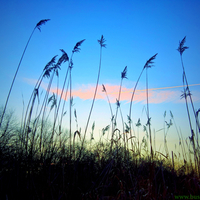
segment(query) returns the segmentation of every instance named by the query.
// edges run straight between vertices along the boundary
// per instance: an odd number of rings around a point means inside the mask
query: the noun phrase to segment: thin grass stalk
[[[25,108],[23,95],[22,93],[22,101],[23,105],[22,116],[21,120],[20,133],[20,145],[22,150],[23,144],[23,143],[25,140],[23,132],[23,126],[24,112],[24,106]]]
[[[21,123],[20,130],[22,134],[23,121],[24,117],[24,106],[25,108],[23,95],[22,93],[22,102],[23,106],[22,113]]]
[[[114,117],[111,105],[107,92],[107,91],[104,85],[101,86],[103,86],[103,90],[102,91],[106,93],[106,96],[108,101],[111,114],[111,118],[112,128],[111,132],[113,132],[114,128],[114,126],[113,121]]]
[[[23,52],[20,60],[16,71],[14,77],[12,81],[11,86],[9,90],[9,93],[8,93],[5,105],[3,111],[0,122],[0,128],[4,117],[4,116],[7,106],[10,95],[15,81],[17,75],[22,61],[27,48],[30,41],[36,28],[38,28],[41,32],[40,26],[44,24],[48,21],[50,20],[48,19],[44,19],[46,20],[42,20],[38,23],[37,23],[32,32],[30,36]]]
[[[129,159],[129,151],[128,140],[128,136],[126,130],[124,134],[125,136],[125,143],[124,141],[125,149],[125,159],[127,160],[128,157]]]
[[[71,125],[72,119],[71,121],[72,116],[71,116],[72,102],[72,84],[71,73],[72,67],[70,67],[69,81],[70,83],[70,93],[69,97],[70,95],[69,100],[70,98],[69,105],[69,111],[70,125],[69,123],[70,128],[69,132],[70,136],[70,156],[71,158],[72,148],[72,143],[71,145],[72,139],[71,129]]]
[[[55,63],[55,59],[56,57],[55,55],[52,59],[45,67],[37,82],[33,91],[27,107],[27,108],[24,121],[24,127],[23,132],[24,130],[27,135],[27,138],[28,138],[29,125],[30,123],[32,113],[34,104],[35,102],[36,94],[38,97],[38,91],[43,79],[46,75],[48,77],[50,76],[49,72],[51,71],[50,66],[54,64]],[[32,97],[33,95],[32,105],[29,112],[29,117],[27,121],[26,122],[26,118],[28,111],[29,107]],[[35,133],[36,132],[37,124],[39,119],[40,113],[37,118],[38,120],[35,121],[35,130],[33,132]],[[47,98],[47,92],[46,94],[46,100]],[[43,109],[44,104],[44,102],[42,107]],[[44,126],[41,126],[41,130],[42,128]],[[26,142],[27,144],[28,140]],[[42,135],[42,130],[41,133]]]
[[[103,86],[103,92],[107,93],[106,94],[107,99],[108,101],[111,114],[111,117],[113,117],[113,114],[111,104],[108,96],[107,91],[104,85]]]
[[[69,80],[70,86],[70,97],[69,101],[70,107],[70,157],[71,155],[71,70],[73,66],[72,58],[75,52],[79,52],[80,51],[80,47],[81,45],[85,40],[86,39],[82,40],[78,42],[77,42],[72,51],[72,53],[69,64],[67,70],[64,81],[63,86],[61,93],[59,102],[58,107],[54,121],[53,126],[53,133],[54,131],[56,122],[58,114],[61,101],[61,100],[64,90],[67,78],[69,70],[70,70],[70,76]],[[65,61],[69,61],[69,57],[67,55],[64,51],[65,50],[61,50],[63,53],[63,55],[66,55],[65,60]],[[62,122],[63,112],[62,114],[61,112],[61,124]],[[64,181],[64,175],[63,178],[63,190],[64,188],[64,184],[65,186]],[[60,123],[59,131],[60,133],[61,125]],[[62,156],[62,160],[63,162],[63,158]]]
[[[117,119],[118,110],[120,106],[120,101],[121,91],[122,83],[123,79],[121,77],[121,81],[119,91],[117,102],[116,105],[117,103],[117,107],[115,117],[115,127],[116,129]]]
[[[191,96],[190,91],[188,94],[184,86],[182,87],[184,87],[184,92],[182,96],[183,97],[185,98],[186,108],[188,116],[189,123],[191,132],[191,137],[189,137],[190,141],[191,142],[193,147],[194,155],[195,168],[197,171],[197,163],[198,165],[197,161],[198,159],[196,154],[196,150],[194,138],[194,132],[192,127],[191,118],[189,111],[189,109],[188,105],[187,96]],[[184,85],[184,77],[183,79],[183,85]]]
[[[65,102],[64,100],[62,109],[61,113],[61,117],[59,125],[59,134],[61,134],[62,121],[64,116],[66,113],[67,112],[64,112],[65,105],[66,101]],[[64,99],[66,100],[67,98],[68,92],[70,81],[69,79],[67,87],[65,91],[65,95]]]
[[[30,98],[29,101],[28,105],[26,109],[26,113],[24,119],[24,123],[22,131],[23,135],[27,133],[28,129],[30,128],[30,124],[32,115],[33,109],[35,103],[36,95],[39,99],[38,89],[34,88],[34,89]],[[29,111],[29,109],[30,103],[31,105],[30,109]],[[27,118],[27,114],[28,115],[28,119],[25,118]],[[32,101],[32,105],[31,103],[31,99]],[[29,112],[29,116],[28,113],[28,111]]]
[[[139,76],[134,88],[132,94],[130,103],[129,114],[129,118],[132,119],[131,117],[132,113],[132,106],[133,100],[137,86],[142,75],[145,68],[143,68]],[[131,120],[129,120],[130,131],[130,135],[132,135],[132,133]]]
[[[45,114],[46,108],[47,103],[50,90],[55,71],[54,70],[49,81],[48,88],[47,86],[45,97],[44,95],[44,99],[42,105],[40,109],[40,111],[37,117],[37,119],[35,123],[35,132],[37,128],[37,127],[40,117],[41,113],[42,114],[41,124],[41,128],[40,141],[40,154],[41,152],[41,148],[43,133],[43,127]],[[43,115],[42,113],[43,112]]]
[[[193,111],[195,116],[196,123],[196,127],[197,126],[199,125],[198,120],[196,116],[196,113],[195,113],[193,104],[191,94],[189,90],[189,87],[187,86],[187,88],[185,90],[185,86],[184,89],[184,95],[186,104],[187,114],[188,112],[188,117],[191,133],[191,137],[189,137],[189,138],[192,143],[194,154],[195,169],[197,172],[198,160],[197,153],[195,145],[195,140],[194,135],[195,137],[194,131],[192,127],[191,118],[189,111],[188,103],[187,100],[187,96],[189,96],[191,104],[192,104]],[[184,80],[186,81],[186,79],[186,75],[184,70],[184,78],[185,76]],[[198,126],[198,131],[196,134],[198,134],[198,132],[200,133],[199,130],[200,132],[200,128]],[[186,93],[186,91],[187,89],[188,91],[188,93]],[[186,83],[188,86],[188,84],[187,81]],[[184,85],[184,83],[182,84]]]
[[[39,88],[41,84],[44,77],[50,78],[48,77],[50,77],[51,67],[55,62],[55,57],[56,59],[57,55],[53,57],[50,62],[48,62],[44,69],[43,70],[43,71],[38,80],[36,83],[36,84],[30,98],[27,106],[25,115],[24,120],[23,134],[25,134],[26,126],[27,128],[27,120],[26,120],[28,113],[30,104],[31,104],[32,97],[34,97],[36,91],[37,91],[37,95],[39,99],[38,91],[39,93]]]
[[[130,135],[132,138],[132,129],[131,122],[132,116],[131,118],[132,112],[132,106],[133,100],[136,90],[137,86],[142,75],[146,65],[145,65],[142,70],[138,78],[132,93],[130,104],[129,115],[129,120],[130,118],[129,123],[130,131]],[[133,145],[132,140],[131,138],[132,148],[133,150]]]
[[[183,138],[183,136],[180,128],[180,135],[182,140],[181,144],[183,144],[184,154],[185,152],[185,158],[186,160],[184,161],[188,162],[187,157],[186,149],[185,146],[185,142]],[[190,159],[191,159],[191,158],[190,157]]]
[[[60,105],[64,90],[68,75],[69,69],[69,67],[68,67],[66,72],[65,79],[63,85],[63,86],[60,97],[57,110],[56,115],[54,120],[54,124],[57,119]],[[62,123],[62,119],[64,114],[63,115],[64,110],[65,100],[64,102],[61,114],[60,127]],[[66,90],[64,99],[66,100],[67,96],[68,86],[69,88],[69,82]]]
[[[147,105],[147,122],[149,129],[150,142],[151,148],[150,146],[151,150],[151,158],[153,161],[153,155],[152,142],[151,129],[150,125],[151,127],[149,113],[149,108],[148,93],[148,68],[150,68],[154,65],[151,64],[153,64],[153,60],[156,58],[157,54],[157,53],[149,59],[146,63],[144,67],[145,69],[146,67],[146,89]]]
[[[197,145],[198,149],[200,147],[199,144],[199,137],[197,133],[196,135]],[[200,109],[196,111],[196,117],[199,124],[198,115],[199,111],[200,113]],[[198,131],[198,129],[197,131],[198,127],[196,124],[196,134]]]
[[[43,71],[38,80],[39,81],[37,81],[32,93],[27,106],[24,118],[24,124],[22,130],[22,134],[25,135],[27,130],[27,127],[29,127],[30,119],[26,120],[28,115],[28,111],[29,112],[29,116],[30,118],[30,113],[32,113],[33,106],[35,101],[35,95],[37,90],[37,96],[38,94],[39,88],[43,78]],[[32,105],[30,109],[29,111],[29,107],[31,103],[32,100]]]
[[[165,122],[166,112],[165,110],[164,115],[163,127],[164,137],[164,144],[165,152],[167,155],[168,158],[168,152],[166,150],[166,137],[165,126]]]
[[[121,74],[121,81],[120,85],[118,98],[116,103],[117,105],[117,107],[114,122],[114,130],[116,128],[117,122],[117,118],[118,110],[120,106],[120,99],[121,93],[122,83],[124,78],[128,78],[126,77],[127,71],[127,66],[126,66]],[[114,132],[112,132],[111,143],[110,154],[112,152],[113,140]],[[123,125],[124,127],[124,122]]]
[[[154,151],[156,151],[156,139],[155,128],[154,131]]]
[[[200,150],[199,152],[200,148],[199,143],[199,138],[198,134],[197,134],[196,135],[197,148],[196,146],[197,150],[197,156],[198,168],[199,178],[200,176]],[[196,117],[199,123],[198,116],[198,115],[200,111],[200,110],[199,108],[196,112]],[[199,133],[198,132],[198,130],[196,130],[196,133]],[[196,129],[198,129],[198,126],[196,126]]]
[[[140,119],[141,118],[139,118],[136,124],[135,124],[137,128],[137,132],[138,142],[138,152],[140,155],[141,158],[141,154],[139,148],[139,127],[141,126]]]
[[[133,138],[136,138],[135,134],[136,135],[134,130],[133,123],[130,117],[127,115],[128,120],[129,128],[127,124],[126,128],[127,126],[128,128],[128,133],[130,133],[130,137],[129,138],[131,142],[131,147],[133,151],[133,148],[135,153],[135,149],[137,147],[132,143],[134,142],[135,144],[135,141],[133,141]],[[132,124],[132,128],[131,130],[130,124]],[[133,132],[134,135],[132,135],[132,130]],[[127,145],[127,150],[128,148],[128,143]]]
[[[193,128],[192,127],[191,118],[188,105],[187,96],[190,96],[192,94],[188,93],[187,94],[186,88],[184,86],[185,85],[184,82],[184,78],[183,79],[183,87],[184,91],[182,95],[181,94],[181,98],[184,98],[185,100],[187,113],[189,122],[189,124],[191,132],[192,137],[194,134]],[[184,74],[183,76],[184,77]]]
[[[167,158],[169,155],[169,153],[167,145],[167,141],[166,137],[168,129],[167,128],[167,132],[165,127],[166,119],[165,121],[166,114],[166,110],[164,114],[164,120],[163,125],[164,129],[163,127],[164,135],[164,146]]]
[[[177,50],[178,50],[180,54],[182,67],[183,71],[183,83],[184,91],[183,97],[185,97],[186,105],[188,116],[191,132],[191,136],[190,139],[192,143],[194,152],[194,155],[195,165],[197,164],[197,160],[198,160],[196,151],[194,137],[194,133],[191,123],[190,115],[188,107],[187,96],[189,96],[192,107],[196,122],[196,126],[198,126],[198,131],[200,134],[200,127],[199,123],[194,107],[191,95],[189,88],[188,82],[187,79],[183,62],[182,55],[185,50],[189,48],[186,46],[184,46],[184,44],[186,40],[186,35],[180,43],[179,41],[179,46]],[[185,85],[184,83],[186,83],[186,89],[184,86]]]
[[[28,141],[28,136],[31,131],[32,131],[30,127],[31,118],[32,114],[35,101],[35,100],[37,93],[35,93],[32,101],[31,109],[30,110],[28,119],[26,125],[25,129],[26,139],[26,156],[28,152],[27,153]]]
[[[45,98],[44,105],[42,108],[43,108],[42,122],[43,121],[44,121],[46,110],[48,101],[49,97],[48,99],[50,91],[53,80],[55,74],[55,70],[54,69],[48,85]]]
[[[122,111],[120,106],[119,111],[120,109],[120,114],[122,122],[122,126],[123,134],[125,132],[124,123],[124,121]]]
[[[146,134],[146,139],[147,137],[146,141],[150,140],[149,139],[149,137],[147,129],[145,125],[143,125],[143,130]],[[147,141],[147,154],[148,156],[149,148],[149,143]]]
[[[146,69],[146,92],[147,106],[147,122],[149,130],[150,142],[151,157],[152,161],[153,159],[153,154],[152,143],[151,128],[150,120],[149,113],[149,106],[148,91],[148,66]]]
[[[121,74],[121,81],[120,86],[119,93],[117,101],[119,104],[120,106],[120,98],[121,96],[122,82],[125,77],[127,80],[127,75],[126,77],[127,71],[127,66],[126,66]],[[115,123],[117,120],[117,115],[119,106],[117,106],[117,108],[115,118]]]
[[[138,132],[137,136],[138,136],[137,140],[138,138],[138,153],[140,156],[139,143],[140,143],[139,140],[139,127],[137,132]]]
[[[189,85],[187,79],[185,70],[183,62],[182,53],[181,56],[181,62],[183,70],[183,77],[184,75],[183,80],[185,81],[187,90],[188,90],[188,94],[192,94],[190,92]],[[197,125],[199,134],[200,134],[200,125],[197,117],[196,114],[192,98],[192,95],[187,95],[189,96],[192,107],[193,112],[195,117],[196,125]],[[183,86],[185,89],[185,85],[183,81]]]
[[[75,52],[79,52],[81,50],[80,47],[81,45],[85,40],[86,39],[82,40],[78,42],[77,42],[72,51],[72,53],[69,64],[68,65],[68,66],[65,77],[61,93],[60,98],[58,105],[57,111],[56,114],[54,121],[53,127],[53,131],[54,131],[57,118],[59,110],[62,97],[64,90],[68,75],[70,68],[71,67],[72,69],[73,64],[72,59]],[[62,49],[60,50],[63,52],[64,60],[63,62],[69,61],[69,58],[65,51]],[[70,100],[71,102],[71,99]],[[62,118],[62,115],[61,116]]]
[[[96,85],[93,99],[91,107],[88,118],[86,125],[85,131],[84,134],[82,143],[81,147],[80,156],[79,154],[79,158],[80,160],[82,150],[83,148],[84,143],[87,131],[87,130],[89,123],[93,108],[96,97],[96,93],[97,93],[98,86],[100,75],[101,68],[102,52],[102,47],[106,47],[105,40],[102,34],[100,41],[99,39],[98,42],[100,45],[100,54],[99,69],[97,78],[97,82]]]
[[[32,32],[29,38],[24,50],[20,60],[16,71],[12,81],[11,86],[9,90],[9,93],[8,93],[5,105],[3,111],[0,122],[0,128],[2,123],[2,122],[6,109],[10,95],[15,81],[17,75],[22,61],[27,48],[29,43],[36,28],[37,27],[35,27]]]
[[[74,134],[73,145],[73,157],[75,161],[75,137],[78,133],[80,141],[81,141],[81,139],[80,131],[78,131],[78,122],[77,118],[76,109],[74,109],[74,113],[76,124],[76,129],[77,129]],[[91,147],[90,146],[90,148],[91,148]]]
[[[56,99],[56,104],[58,100],[58,96],[59,82],[59,75],[58,71],[56,71],[57,81],[57,86]],[[57,109],[55,109],[54,116],[54,120],[55,118]]]
[[[187,164],[191,166],[190,167],[190,168],[189,167],[189,166],[188,166],[187,170],[189,171],[190,170],[191,167],[192,172],[193,170],[193,166],[192,162],[193,164],[191,156],[190,146],[188,145],[187,138],[185,141],[188,151],[189,163],[190,164]],[[191,143],[192,142],[188,143],[191,144]]]
[[[54,114],[57,109],[57,106],[55,94],[53,93],[51,97],[48,98],[48,103],[46,104],[50,104],[51,102],[51,106],[48,114],[46,118],[46,122],[49,118],[49,116],[53,108],[54,107],[55,107],[54,110]]]
[[[24,118],[24,122],[23,131],[25,132],[27,125],[26,121],[27,123],[26,117],[27,119],[28,112],[28,110],[30,114],[29,107],[31,103],[32,97],[34,97],[35,89],[36,91],[36,85],[32,93],[27,106],[26,111]],[[39,81],[39,79],[36,84],[37,85]],[[39,90],[39,85],[38,88]]]
[[[124,158],[126,158],[126,143],[125,136],[125,132],[124,123],[125,125],[122,113],[121,107],[119,108],[120,110],[120,114],[122,122],[122,126],[123,130],[122,134],[123,134],[124,150]]]
[[[170,110],[170,114],[173,121],[173,123],[175,126],[176,130],[178,134],[179,140],[179,144],[181,147],[183,158],[186,162],[187,159],[185,149],[183,138],[181,132],[179,133],[176,123],[176,122],[173,115],[171,111]]]
[[[59,110],[61,100],[65,85],[66,80],[68,73],[69,67],[68,67],[64,82],[63,87],[60,98],[57,108],[57,112],[55,112],[54,120],[53,124],[52,135],[53,136],[55,131],[55,127],[56,123]],[[65,61],[69,61],[69,58],[66,52],[62,49],[59,50],[62,52],[62,55],[59,59],[56,65],[55,64],[56,71],[58,67],[60,69],[61,64],[67,62]]]

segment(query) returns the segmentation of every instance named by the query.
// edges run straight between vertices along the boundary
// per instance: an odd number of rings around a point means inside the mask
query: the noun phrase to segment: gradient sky
[[[79,126],[84,130],[91,105],[98,72],[99,58],[99,45],[97,41],[103,33],[108,47],[103,49],[102,60],[102,67],[97,97],[88,130],[90,132],[93,121],[96,121],[95,134],[99,134],[100,130],[110,123],[110,111],[105,95],[102,91],[102,84],[105,85],[111,101],[114,113],[116,109],[115,101],[118,95],[121,73],[126,65],[128,69],[126,80],[124,78],[121,99],[121,108],[126,122],[129,109],[131,92],[142,69],[147,60],[156,53],[158,54],[155,60],[154,67],[148,70],[150,94],[150,116],[152,120],[152,129],[156,131],[163,128],[163,113],[167,111],[166,121],[170,119],[169,111],[171,110],[178,126],[186,138],[190,135],[189,126],[184,100],[180,100],[182,88],[182,70],[179,53],[177,50],[179,42],[186,36],[186,41],[185,45],[189,47],[183,54],[183,60],[194,103],[196,109],[200,109],[200,58],[199,54],[200,40],[199,36],[200,30],[200,0],[185,0],[163,1],[158,0],[144,1],[94,0],[88,1],[47,0],[43,1],[39,0],[30,1],[20,0],[1,1],[0,22],[1,26],[0,37],[0,49],[1,61],[0,86],[1,90],[0,105],[4,106],[10,85],[26,43],[35,25],[42,19],[52,19],[41,27],[41,32],[36,30],[31,40],[21,65],[9,102],[8,107],[14,109],[17,116],[21,117],[23,104],[22,95],[26,106],[35,83],[46,64],[56,55],[61,55],[60,49],[64,49],[70,55],[75,43],[85,38],[87,40],[82,44],[80,53],[74,55],[74,67],[72,72],[73,96],[78,118]],[[138,88],[132,110],[134,124],[140,117],[142,124],[146,124],[146,115],[143,109],[146,105],[145,88],[145,72],[139,83]],[[178,144],[176,128],[172,126],[168,133],[168,142]],[[67,64],[63,64],[60,73],[60,87],[62,84]],[[163,132],[159,130],[156,134],[157,141],[160,145],[163,138]],[[142,128],[140,128],[142,136]]]

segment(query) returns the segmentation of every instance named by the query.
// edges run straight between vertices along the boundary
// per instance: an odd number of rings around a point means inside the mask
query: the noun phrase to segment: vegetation
[[[71,70],[73,69],[73,54],[79,52],[81,46],[85,40],[81,40],[74,45],[70,59],[65,51],[61,49],[62,54],[56,63],[57,56],[53,57],[44,68],[34,88],[28,104],[20,123],[14,117],[13,112],[6,110],[7,103],[0,111],[1,122],[0,133],[0,199],[102,199],[175,199],[180,195],[200,195],[200,149],[198,139],[199,130],[198,111],[194,112],[197,129],[196,136],[194,130],[191,125],[191,136],[189,141],[192,146],[185,142],[181,132],[178,131],[173,114],[170,112],[171,119],[166,123],[166,111],[164,114],[164,145],[166,154],[156,151],[152,139],[151,121],[148,99],[148,70],[152,65],[157,55],[152,56],[145,64],[133,90],[130,105],[130,109],[127,123],[124,121],[120,105],[121,90],[123,79],[127,77],[127,65],[122,72],[118,98],[116,103],[117,108],[114,116],[108,94],[103,84],[103,90],[106,94],[110,109],[111,115],[111,121],[109,125],[102,129],[102,134],[98,142],[93,142],[94,138],[93,135],[95,127],[95,122],[92,124],[91,140],[86,140],[86,136],[95,100],[100,77],[102,54],[102,47],[106,47],[105,40],[103,34],[98,42],[100,45],[100,60],[96,86],[91,107],[87,121],[85,130],[83,136],[78,125],[78,120],[76,110],[74,110],[75,121],[77,130],[73,132],[71,128],[73,99]],[[139,118],[136,124],[138,131],[137,137],[133,132],[132,114],[131,110],[136,88],[145,69],[146,71],[146,97],[147,101],[146,108],[147,122],[143,127],[146,135],[139,143],[139,127],[142,125]],[[167,133],[172,125],[176,126],[183,161],[179,159],[175,152],[169,153],[167,142]],[[178,51],[180,52],[183,70],[183,82],[184,92],[183,96],[186,102],[186,107],[188,110],[188,98],[192,102],[182,58],[182,53],[187,48],[183,46],[185,42],[185,37],[179,44]],[[68,65],[60,96],[51,92],[52,81],[56,78],[59,84],[59,71],[66,62]],[[69,101],[69,129],[65,131],[62,125],[62,120],[66,113],[65,103]],[[43,99],[39,94],[41,84],[44,79],[48,79],[49,82]],[[119,110],[124,130],[119,130],[116,118]],[[47,20],[37,24],[36,28],[40,28]],[[191,114],[188,112],[189,123],[191,123]],[[110,139],[108,136],[109,130],[111,133]],[[49,118],[51,115],[53,123]],[[46,109],[48,105],[51,109]]]

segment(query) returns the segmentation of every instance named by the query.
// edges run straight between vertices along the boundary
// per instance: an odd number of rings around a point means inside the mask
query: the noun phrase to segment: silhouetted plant
[[[137,130],[138,135],[137,133],[138,145],[138,151],[140,155],[139,146],[139,142],[140,144],[139,139],[139,127],[141,126],[140,117],[135,125],[136,125],[137,128],[138,126],[138,132]]]
[[[120,107],[120,98],[121,94],[122,82],[125,77],[127,80],[127,66],[126,66],[123,71],[122,73],[121,71],[121,81],[119,91],[118,99],[116,99],[116,103],[117,107],[115,116],[114,121],[114,129],[116,128],[117,122],[117,118],[118,110]],[[110,152],[112,152],[113,139],[114,133],[115,132],[112,132],[111,143],[111,147]],[[122,115],[121,114],[122,120],[122,125],[124,128],[124,123]]]
[[[194,115],[196,123],[196,125],[198,128],[198,132],[195,134],[200,134],[200,126],[195,110],[193,102],[191,93],[189,88],[189,84],[188,83],[184,66],[183,61],[182,55],[185,50],[189,48],[190,47],[184,46],[184,45],[186,41],[186,35],[179,44],[178,48],[177,50],[179,51],[181,60],[181,63],[183,71],[183,88],[184,90],[182,95],[180,97],[185,99],[186,106],[188,117],[191,133],[191,135],[190,140],[193,146],[194,156],[195,164],[197,167],[198,163],[198,159],[195,144],[194,136],[195,136],[193,127],[192,126],[191,118],[188,105],[188,99],[187,101],[188,96],[191,103],[192,107],[192,108]]]
[[[150,144],[151,157],[153,161],[153,155],[152,140],[151,129],[150,124],[151,126],[150,122],[150,118],[151,119],[149,115],[149,106],[148,91],[148,68],[150,68],[154,65],[151,64],[155,63],[152,61],[156,58],[157,54],[156,54],[150,58],[146,63],[144,67],[146,70],[146,89],[147,105],[147,124],[149,128]]]
[[[39,29],[41,32],[41,26],[46,23],[46,22],[50,20],[51,19],[44,19],[37,23],[30,36],[24,50],[18,65],[17,69],[13,78],[13,80],[11,84],[11,85],[6,101],[2,115],[0,121],[0,128],[3,120],[3,119],[6,109],[10,95],[15,81],[17,74],[21,64],[23,58],[29,43],[35,30],[35,29]]]
[[[71,134],[71,110],[73,107],[72,80],[71,71],[73,67],[72,57],[75,52],[80,52],[80,46],[84,40],[82,40],[75,45],[72,51],[71,60],[63,49],[62,55],[56,63],[56,56],[46,65],[35,86],[28,104],[24,120],[24,130],[22,124],[20,129],[17,124],[12,122],[11,117],[6,111],[0,131],[0,199],[15,199],[22,196],[27,199],[143,199],[173,199],[175,195],[182,194],[183,188],[185,189],[186,195],[197,194],[200,188],[198,158],[195,161],[195,169],[194,171],[191,155],[195,154],[190,149],[190,145],[196,140],[191,136],[184,141],[181,131],[178,131],[172,112],[170,111],[171,120],[167,121],[165,111],[163,129],[158,130],[164,130],[164,143],[167,156],[156,150],[154,130],[154,146],[150,138],[151,134],[151,118],[149,113],[148,74],[147,69],[152,67],[153,62],[157,54],[151,57],[146,63],[142,71],[146,70],[146,89],[147,107],[146,111],[147,119],[147,123],[143,125],[146,135],[140,144],[139,128],[141,125],[140,117],[135,125],[138,127],[138,136],[131,136],[131,125],[133,126],[131,111],[127,117],[128,124],[124,122],[120,103],[122,80],[126,78],[127,66],[121,74],[121,81],[118,99],[116,99],[117,110],[119,109],[123,126],[123,131],[117,128],[112,129],[113,137],[108,139],[107,142],[105,137],[108,133],[111,126],[108,125],[101,129],[99,142],[94,138],[95,128],[95,122],[93,122],[91,129],[91,137],[89,141],[85,139],[96,95],[100,74],[102,54],[102,47],[106,47],[103,35],[99,41],[100,47],[100,57],[99,70],[96,87],[84,135],[84,142],[78,123],[77,113],[74,108],[74,114],[76,127],[76,131]],[[183,156],[183,166],[179,152],[172,151],[172,160],[168,157],[167,141],[166,137],[170,127],[172,126],[172,120],[176,127]],[[51,93],[51,86],[60,69],[62,64],[69,61],[61,95],[58,100],[58,77],[57,80],[57,91]],[[65,131],[61,126],[63,117],[66,113],[64,110],[67,97],[69,104],[69,130]],[[41,99],[40,86],[44,78],[49,78],[45,96]],[[111,115],[111,121],[113,126],[114,117],[111,106],[105,86],[103,84],[103,92],[105,92],[109,103]],[[186,87],[182,97],[187,99],[191,95],[188,87]],[[47,121],[53,110],[55,110],[52,124]],[[141,73],[134,88],[131,101],[133,99],[137,85],[142,74]],[[64,98],[63,107],[60,113],[59,110],[62,98]],[[197,157],[199,154],[199,146],[197,145],[195,150]],[[151,149],[151,154],[149,154],[148,147],[149,142]],[[44,21],[37,25],[39,30]],[[187,153],[184,144],[186,143],[189,152]],[[200,109],[195,112],[197,119]],[[113,142],[112,154],[110,154],[110,149]],[[3,112],[0,108],[0,117]],[[38,100],[38,107],[36,108],[37,98]],[[184,50],[180,50],[181,56]],[[34,110],[36,118],[33,118]],[[56,125],[56,120],[58,121],[58,128]],[[130,140],[132,145],[129,149]],[[122,139],[124,139],[124,146]]]
[[[93,99],[91,107],[88,118],[86,125],[85,131],[84,134],[82,143],[82,147],[81,150],[83,147],[83,143],[84,145],[85,138],[87,131],[87,130],[89,123],[93,108],[96,97],[96,95],[98,87],[99,80],[100,76],[101,66],[102,53],[102,49],[103,47],[106,48],[105,39],[102,34],[100,41],[99,39],[98,42],[100,45],[100,58],[99,65],[99,69],[98,73],[96,86]],[[80,150],[80,154],[79,158],[81,156],[81,152]]]
[[[123,71],[122,73],[121,71],[121,81],[120,86],[119,93],[117,101],[116,105],[117,103],[117,107],[115,117],[115,121],[116,123],[117,119],[118,110],[120,106],[120,100],[121,92],[122,82],[125,77],[127,80],[127,66],[126,66]]]
[[[111,115],[112,131],[113,131],[113,123],[114,117],[111,105],[107,92],[106,88],[102,83],[103,90],[101,91],[106,93],[106,96],[109,104]]]
[[[131,119],[132,105],[133,100],[137,86],[144,70],[146,69],[146,88],[147,104],[147,121],[149,121],[149,111],[148,96],[148,82],[147,69],[152,67],[153,61],[156,58],[157,54],[156,54],[150,58],[145,64],[137,80],[134,88],[132,94],[130,104],[129,114],[129,118]],[[149,131],[150,137],[151,153],[152,157],[153,156],[152,143],[151,134]],[[131,124],[131,123],[129,123],[130,129],[130,135],[132,131]],[[149,125],[149,129],[150,131],[150,127]],[[131,122],[131,120],[128,121]]]
[[[111,105],[107,92],[106,88],[102,83],[103,90],[101,91],[106,93],[106,96],[109,104],[111,115],[111,123],[110,121],[111,125],[109,126],[113,127],[111,129],[111,136],[114,130],[114,120],[115,120],[112,109]],[[109,134],[107,134],[107,140],[109,138]]]

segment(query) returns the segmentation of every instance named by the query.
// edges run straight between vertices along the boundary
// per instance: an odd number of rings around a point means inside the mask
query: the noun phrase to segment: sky
[[[43,19],[51,19],[45,25],[41,26],[41,31],[35,30],[21,64],[7,107],[14,110],[19,119],[22,117],[23,103],[26,107],[34,86],[44,67],[55,55],[61,56],[60,48],[66,51],[70,58],[72,50],[77,42],[85,39],[81,46],[80,52],[74,54],[73,60],[74,66],[72,70],[72,93],[74,100],[73,110],[76,109],[79,127],[84,131],[91,106],[97,79],[100,56],[100,46],[97,41],[103,35],[106,40],[106,48],[102,49],[101,71],[98,90],[88,129],[87,135],[90,135],[92,124],[95,120],[95,136],[98,137],[102,129],[110,124],[111,115],[108,102],[104,92],[102,92],[102,84],[105,85],[114,114],[116,110],[116,101],[118,97],[122,71],[127,65],[127,79],[123,79],[120,103],[123,117],[126,122],[129,111],[131,94],[138,78],[147,60],[158,52],[153,68],[148,69],[149,106],[152,128],[155,135],[158,150],[163,147],[163,130],[158,131],[164,127],[165,121],[170,122],[170,111],[172,112],[179,131],[181,131],[185,139],[190,135],[189,123],[184,99],[180,99],[183,90],[182,75],[182,69],[180,55],[177,49],[180,41],[186,36],[186,41],[185,45],[189,47],[183,54],[183,60],[188,81],[196,110],[200,109],[200,82],[199,78],[200,66],[200,59],[199,52],[200,40],[199,36],[200,30],[200,0],[182,0],[166,1],[154,0],[150,1],[90,0],[77,0],[71,1],[65,0],[36,0],[32,1],[18,0],[1,1],[0,22],[1,26],[0,37],[0,53],[1,57],[0,70],[0,87],[1,91],[0,100],[0,105],[4,106],[9,89],[20,59],[26,44],[36,24]],[[132,108],[132,118],[134,125],[140,117],[142,125],[146,125],[147,117],[145,113],[146,103],[146,72],[144,72],[138,84]],[[61,65],[59,76],[59,90],[56,89],[57,85],[56,79],[53,83],[51,92],[55,93],[61,90],[68,63]],[[172,148],[179,143],[176,129],[174,124],[168,132],[167,138]],[[69,109],[66,108],[67,113],[64,125],[68,128],[69,120]],[[44,80],[41,90],[45,90],[48,80]],[[139,130],[141,140],[144,134],[142,126]],[[121,128],[121,118],[117,117],[120,130]],[[73,129],[76,129],[75,120],[73,116]],[[166,110],[166,118],[163,117]]]

